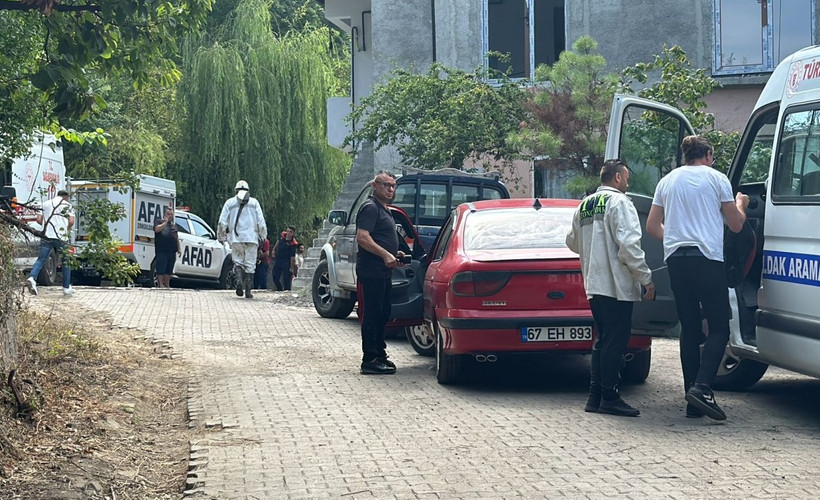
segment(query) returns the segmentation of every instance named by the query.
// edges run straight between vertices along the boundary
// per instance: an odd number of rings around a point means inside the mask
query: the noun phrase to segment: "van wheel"
[[[760,380],[767,370],[769,365],[752,360],[744,359],[739,359],[732,354],[727,347],[726,351],[720,365],[715,379],[712,385],[714,389],[729,391],[741,391],[747,389]]]
[[[219,287],[224,290],[231,289],[235,288],[236,276],[232,259],[226,259],[223,265],[222,270],[220,274],[219,281]]]
[[[347,299],[331,296],[329,276],[327,261],[323,259],[319,263],[314,273],[312,284],[312,296],[314,307],[319,315],[323,317],[340,319],[349,316],[356,303],[355,295]]]
[[[39,285],[48,286],[54,286],[57,282],[57,256],[55,251],[53,248],[49,254],[44,265],[36,278]]]
[[[631,360],[625,363],[621,370],[621,377],[624,382],[631,383],[644,383],[648,377],[650,371],[651,361],[651,348],[643,351],[634,352]]]

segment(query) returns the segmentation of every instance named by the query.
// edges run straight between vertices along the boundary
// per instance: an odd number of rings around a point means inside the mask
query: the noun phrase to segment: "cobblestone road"
[[[359,376],[360,347],[355,316],[345,320],[322,319],[311,309],[279,304],[280,294],[260,292],[254,300],[238,299],[232,292],[216,291],[81,288],[73,298],[62,298],[58,289],[43,289],[33,306],[44,310],[53,301],[72,300],[79,322],[85,309],[107,313],[115,326],[141,329],[146,335],[167,341],[191,366],[190,412],[204,430],[192,449],[193,472],[186,495],[193,498],[607,498],[817,498],[820,476],[815,472],[820,459],[820,381],[773,369],[748,393],[718,393],[718,400],[729,415],[726,423],[685,419],[676,342],[664,340],[654,343],[652,372],[646,384],[623,388],[624,398],[642,410],[641,417],[633,419],[583,413],[588,363],[583,357],[486,366],[474,383],[450,388],[436,383],[431,359],[417,356],[403,339],[389,340],[389,352],[399,368],[396,376]]]

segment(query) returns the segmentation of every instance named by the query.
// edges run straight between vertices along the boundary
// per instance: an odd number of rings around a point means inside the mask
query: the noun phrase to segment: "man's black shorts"
[[[176,259],[176,252],[172,251],[173,252],[156,252],[155,265],[157,275],[172,275]]]

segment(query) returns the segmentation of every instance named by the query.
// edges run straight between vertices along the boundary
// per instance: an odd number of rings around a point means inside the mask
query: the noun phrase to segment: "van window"
[[[649,196],[653,195],[659,180],[680,164],[679,146],[686,132],[685,124],[675,116],[664,112],[634,105],[625,108],[620,140],[621,159],[626,162],[630,169],[630,192]]]
[[[820,111],[811,109],[789,112],[783,119],[783,128],[779,145],[777,162],[773,171],[774,181],[772,191],[773,202],[777,200],[782,201],[798,201],[797,198],[820,195],[820,141]]]
[[[740,185],[745,185],[759,182],[763,182],[767,179],[772,153],[777,114],[776,112],[768,114],[773,122],[761,124],[756,132],[750,149],[746,157],[740,180]]]

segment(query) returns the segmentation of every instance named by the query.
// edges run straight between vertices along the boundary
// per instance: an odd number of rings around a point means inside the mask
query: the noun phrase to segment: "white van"
[[[66,171],[61,143],[51,134],[38,131],[33,133],[31,148],[26,155],[12,160],[6,169],[0,168],[0,180],[3,196],[9,196],[18,202],[26,204],[33,208],[27,208],[19,205],[15,207],[16,214],[21,220],[37,230],[43,228],[36,221],[36,217],[44,203],[55,196],[58,191],[66,188]],[[40,242],[38,238],[15,231],[14,236],[14,257],[16,267],[22,271],[29,271],[37,260]],[[59,257],[52,250],[36,281],[41,285],[53,285],[58,282],[57,273],[60,262]]]
[[[96,198],[104,198],[115,204],[120,204],[124,207],[125,215],[122,219],[108,223],[112,236],[121,242],[119,249],[128,260],[140,266],[142,283],[152,287],[156,281],[153,221],[157,218],[161,218],[166,207],[174,208],[176,201],[176,181],[147,175],[139,175],[139,188],[133,190],[128,186],[110,182],[71,180],[71,195],[76,205],[75,231],[76,236],[75,247],[81,247],[89,242],[89,236],[83,211],[83,205]],[[233,264],[229,245],[217,241],[216,232],[195,214],[175,208],[175,223],[178,231],[182,254],[176,260],[173,272],[173,278],[218,283],[223,289],[233,285]],[[100,285],[101,277],[96,269],[83,268],[72,273],[79,284]]]
[[[820,46],[801,50],[783,60],[772,74],[760,96],[743,134],[728,175],[734,189],[750,196],[747,218],[755,231],[757,239],[756,255],[745,283],[729,291],[733,308],[732,329],[726,355],[715,383],[716,388],[743,389],[757,382],[771,365],[820,378],[820,223],[820,118]],[[614,102],[605,157],[624,159],[634,172],[630,179],[631,196],[644,222],[658,180],[681,163],[680,143],[683,137],[694,132],[682,113],[675,108],[636,97],[617,95]],[[645,234],[643,243],[649,265],[654,271],[660,305],[673,301],[660,243]],[[672,323],[672,309],[660,307],[666,313],[655,316],[659,325]]]

